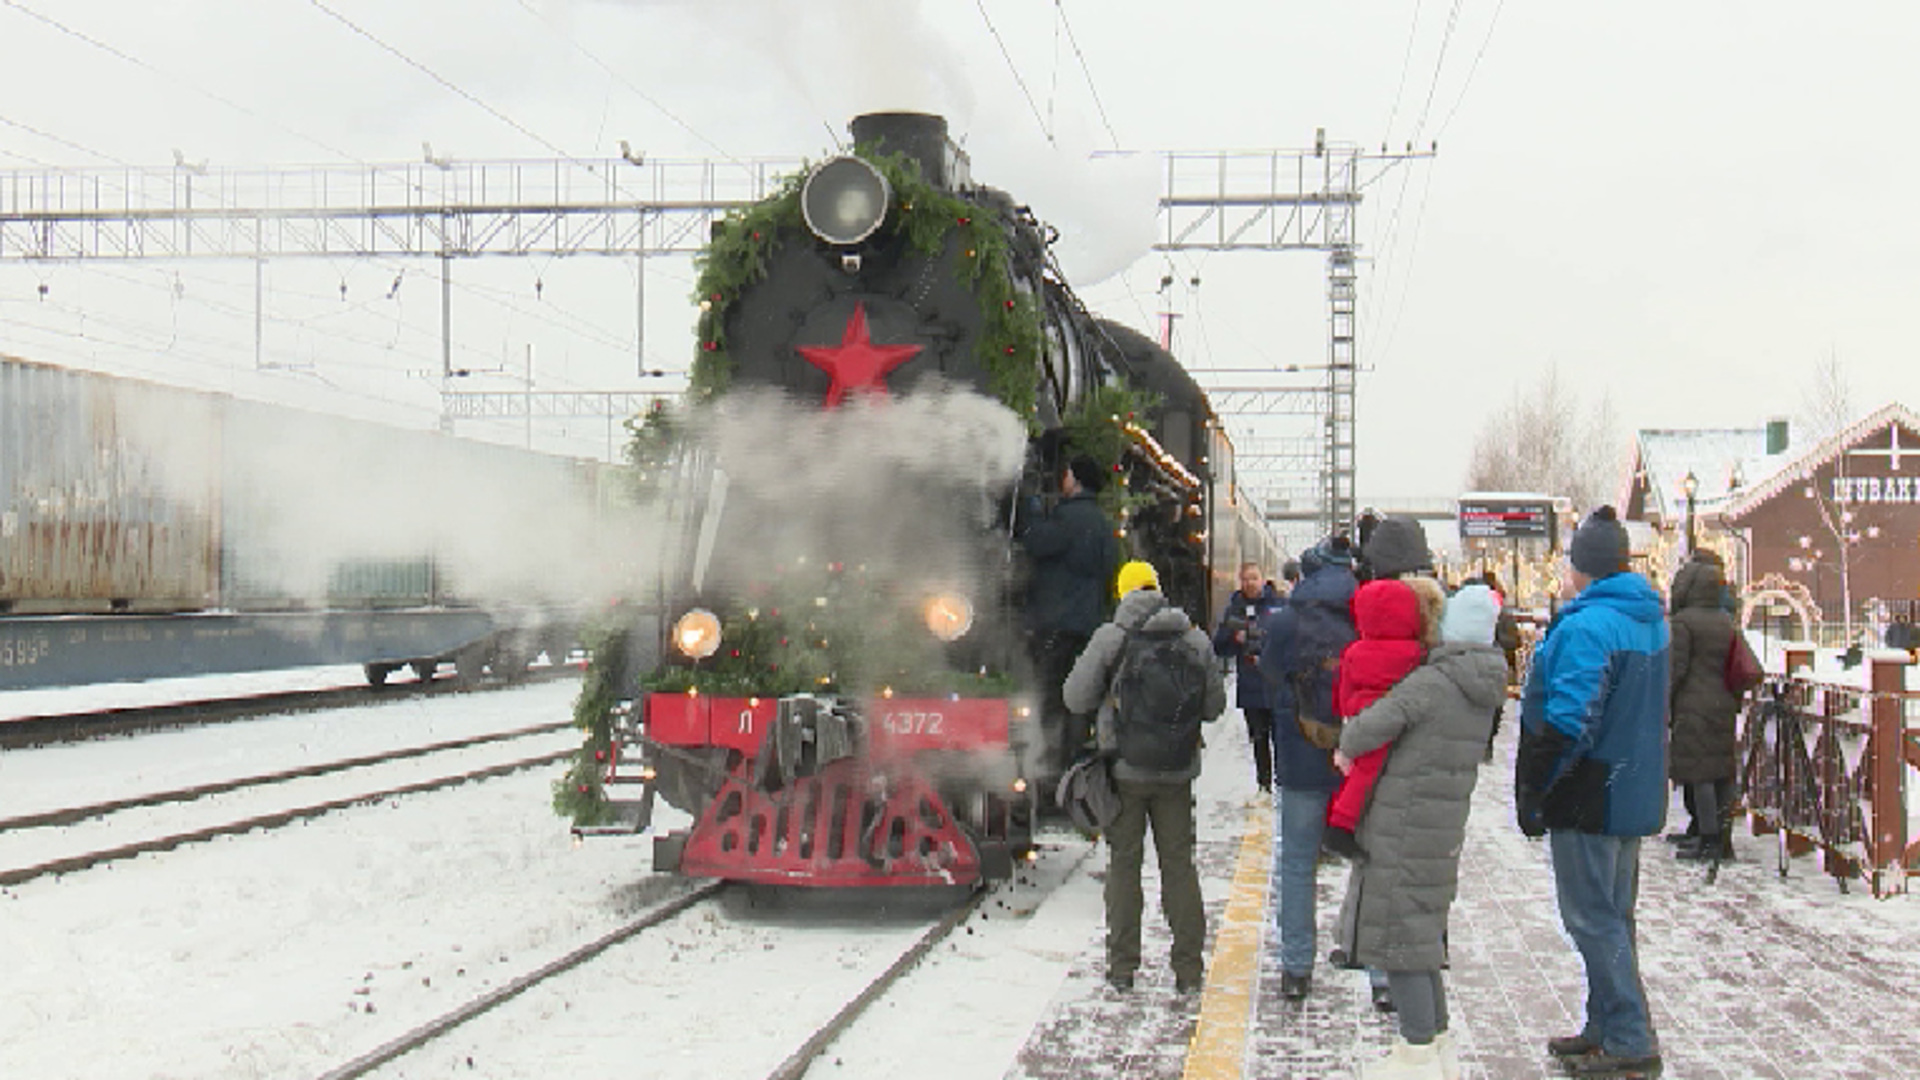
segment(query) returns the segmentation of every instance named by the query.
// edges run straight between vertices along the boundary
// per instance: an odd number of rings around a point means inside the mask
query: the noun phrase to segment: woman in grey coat
[[[1736,765],[1736,719],[1741,699],[1725,687],[1725,665],[1737,628],[1722,604],[1724,581],[1719,559],[1700,551],[1676,573],[1670,592],[1670,779],[1681,787],[1692,820],[1676,854],[1683,858],[1727,858],[1731,854],[1723,820],[1731,803]]]
[[[1402,1034],[1388,1057],[1362,1067],[1362,1079],[1459,1076],[1440,975],[1448,910],[1456,894],[1459,860],[1470,804],[1494,710],[1506,691],[1506,659],[1492,642],[1499,606],[1485,585],[1469,585],[1450,598],[1442,616],[1439,646],[1394,688],[1344,725],[1336,764],[1390,743],[1393,748],[1355,835],[1365,854],[1351,873],[1338,931],[1340,946],[1359,964],[1387,971]]]

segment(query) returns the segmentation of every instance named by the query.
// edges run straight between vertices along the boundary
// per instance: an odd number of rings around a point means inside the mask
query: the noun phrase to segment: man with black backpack
[[[1200,773],[1201,725],[1217,718],[1226,709],[1225,683],[1207,635],[1159,592],[1157,575],[1151,564],[1135,561],[1122,566],[1116,583],[1121,598],[1112,621],[1097,628],[1063,684],[1066,708],[1078,713],[1097,712],[1096,730],[1099,752],[1110,761],[1120,809],[1105,831],[1112,852],[1105,885],[1108,983],[1119,990],[1131,989],[1141,958],[1143,895],[1141,875],[1147,829],[1151,827],[1162,879],[1162,905],[1174,937],[1170,960],[1177,992],[1194,992],[1204,984],[1205,914],[1194,856],[1195,830],[1192,782]]]
[[[1333,692],[1340,653],[1355,636],[1350,603],[1357,586],[1353,570],[1354,554],[1347,536],[1332,536],[1301,555],[1302,578],[1285,604],[1269,614],[1263,626],[1265,641],[1257,667],[1271,688],[1281,688],[1293,705],[1293,716],[1277,717],[1273,730],[1278,804],[1275,869],[1278,880],[1278,920],[1282,996],[1291,1001],[1303,1000],[1310,991],[1316,948],[1316,872],[1325,829],[1328,804],[1338,779],[1330,755],[1338,737],[1337,719],[1333,716]]]

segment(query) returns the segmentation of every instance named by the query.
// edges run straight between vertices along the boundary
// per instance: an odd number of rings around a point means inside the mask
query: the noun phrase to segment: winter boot
[[[1396,1037],[1392,1049],[1383,1057],[1364,1064],[1358,1072],[1359,1080],[1441,1080],[1445,1077],[1439,1048],[1435,1043],[1416,1045]]]
[[[1437,1050],[1441,1067],[1441,1073],[1445,1080],[1461,1080],[1462,1074],[1459,1062],[1457,1044],[1450,1030],[1437,1033],[1432,1044]]]

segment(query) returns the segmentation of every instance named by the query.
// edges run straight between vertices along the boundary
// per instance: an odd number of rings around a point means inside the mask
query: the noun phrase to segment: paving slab
[[[1920,895],[1873,900],[1859,882],[1845,893],[1808,857],[1789,860],[1783,877],[1776,839],[1742,834],[1735,837],[1736,855],[1710,885],[1704,864],[1680,862],[1658,837],[1644,841],[1638,923],[1642,968],[1668,1080],[1868,1080],[1920,1076]],[[1258,961],[1231,978],[1250,982],[1242,999],[1218,985],[1226,966],[1213,954],[1249,832],[1271,831],[1270,814],[1248,812],[1252,792],[1244,736],[1215,742],[1198,789],[1200,838],[1197,852],[1209,914],[1211,981],[1204,995],[1176,995],[1165,960],[1171,936],[1156,915],[1157,873],[1149,857],[1145,958],[1135,991],[1120,994],[1104,985],[1101,927],[1089,926],[1064,984],[1035,1026],[1009,1077],[1018,1080],[1094,1077],[1163,1078],[1219,1076],[1218,1055],[1190,1060],[1188,1045],[1219,1008],[1246,1009],[1236,1076],[1266,1080],[1351,1080],[1360,1063],[1385,1052],[1396,1031],[1392,1017],[1373,1010],[1364,973],[1333,969],[1324,962],[1345,884],[1345,866],[1324,866],[1317,886],[1322,944],[1312,992],[1303,1003],[1280,998],[1270,874],[1254,884],[1265,892]],[[1512,825],[1511,760],[1514,723],[1505,723],[1494,762],[1482,768],[1463,853],[1460,895],[1452,911],[1447,991],[1464,1076],[1484,1080],[1532,1080],[1566,1075],[1543,1051],[1546,1038],[1579,1030],[1585,989],[1580,960],[1559,926],[1546,844],[1522,837]]]

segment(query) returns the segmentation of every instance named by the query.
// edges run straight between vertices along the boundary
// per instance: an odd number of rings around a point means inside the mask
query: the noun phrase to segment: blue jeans
[[[1645,993],[1638,973],[1634,911],[1637,898],[1640,838],[1593,835],[1573,830],[1551,830],[1549,838],[1561,922],[1583,958],[1587,979],[1586,1019],[1582,1034],[1616,1056],[1643,1057],[1656,1053]]]
[[[1280,962],[1284,973],[1298,976],[1312,973],[1316,950],[1316,869],[1331,791],[1282,787],[1278,798],[1278,850],[1276,856],[1276,875],[1280,884],[1277,917],[1280,940]]]

